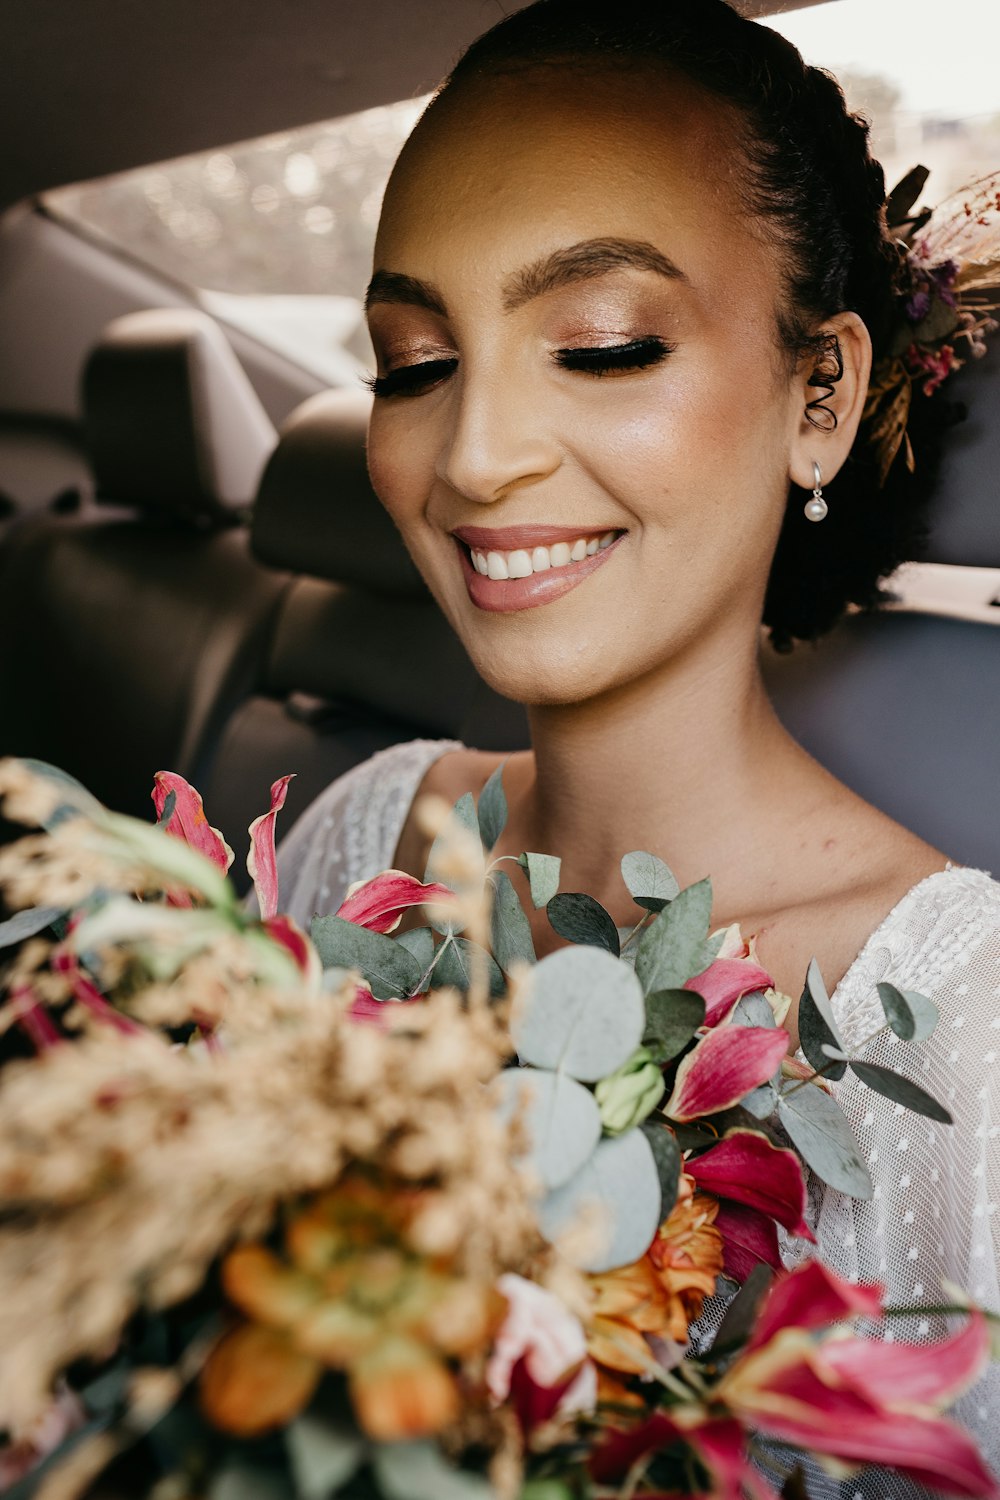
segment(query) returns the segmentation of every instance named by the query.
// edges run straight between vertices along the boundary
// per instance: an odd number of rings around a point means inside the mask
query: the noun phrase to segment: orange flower
[[[700,1314],[704,1297],[713,1291],[723,1263],[723,1241],[713,1224],[719,1207],[715,1199],[696,1191],[693,1178],[682,1173],[677,1201],[646,1254],[630,1265],[588,1278],[595,1298],[588,1333],[588,1350],[597,1363],[632,1375],[647,1372],[654,1358],[645,1335],[652,1335],[679,1343],[686,1342],[689,1323]]]
[[[359,1423],[370,1436],[386,1442],[437,1433],[457,1416],[459,1399],[456,1375],[449,1361],[484,1350],[503,1316],[506,1303],[492,1286],[456,1272],[440,1259],[430,1263],[407,1243],[407,1228],[423,1199],[413,1190],[392,1191],[356,1177],[309,1203],[286,1227],[284,1258],[261,1245],[241,1245],[228,1254],[221,1272],[228,1299],[249,1319],[221,1341],[204,1367],[200,1396],[206,1415],[219,1428],[245,1436],[272,1430],[290,1421],[310,1398],[325,1370],[345,1371]]]

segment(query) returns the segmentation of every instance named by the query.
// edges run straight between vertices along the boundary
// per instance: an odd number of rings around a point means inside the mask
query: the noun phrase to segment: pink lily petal
[[[176,773],[161,771],[156,774],[152,798],[158,819],[162,816],[167,797],[173,791],[176,799],[173,813],[166,827],[166,832],[206,855],[224,875],[233,861],[233,853],[218,830],[209,825],[204,810],[201,796],[185,779]]]
[[[25,984],[14,986],[11,995],[11,1003],[15,1010],[16,1022],[40,1054],[64,1041],[46,1009],[36,997],[31,987]]]
[[[774,1219],[792,1234],[815,1243],[815,1237],[802,1217],[807,1199],[806,1183],[799,1158],[790,1150],[774,1146],[763,1132],[737,1129],[729,1132],[716,1146],[686,1164],[686,1169],[702,1188],[721,1198],[728,1198],[757,1209]]]
[[[877,1284],[856,1284],[843,1280],[817,1260],[810,1260],[776,1282],[765,1299],[748,1346],[748,1352],[766,1343],[783,1328],[791,1326],[809,1330],[858,1317],[881,1318],[885,1288]]]
[[[998,1500],[1000,1489],[971,1438],[953,1423],[921,1413],[899,1412],[842,1384],[833,1370],[823,1371],[826,1349],[822,1346],[805,1358],[802,1353],[777,1366],[768,1351],[761,1351],[745,1364],[736,1400],[728,1390],[724,1397],[737,1416],[760,1432],[814,1452],[852,1462],[884,1465],[905,1474],[936,1492]],[[752,1388],[753,1361],[763,1365],[760,1387]]]
[[[888,1401],[894,1408],[924,1405],[939,1409],[952,1405],[977,1379],[989,1357],[990,1341],[986,1322],[981,1313],[974,1312],[960,1332],[934,1345],[919,1346],[898,1342],[890,1344],[857,1338],[830,1340],[823,1345],[822,1358],[843,1380],[875,1402]]]
[[[728,1200],[721,1200],[714,1223],[723,1238],[724,1271],[740,1283],[744,1282],[752,1270],[761,1262],[780,1272],[782,1267],[776,1228],[773,1220],[754,1208]]]
[[[356,887],[338,909],[336,915],[347,921],[379,933],[390,933],[399,923],[405,909],[428,902],[454,901],[454,892],[444,885],[436,883],[423,884],[414,877],[397,870],[387,870]]]
[[[511,1368],[509,1398],[522,1433],[526,1435],[557,1415],[561,1404],[578,1381],[596,1387],[593,1368],[588,1361],[578,1362],[551,1385],[540,1384],[530,1372],[530,1352],[521,1356]]]
[[[250,847],[246,863],[248,873],[255,886],[261,916],[265,921],[276,916],[278,903],[278,883],[275,846],[275,824],[277,815],[284,805],[291,776],[286,774],[271,785],[271,803],[269,811],[253,820],[249,827]]]
[[[713,1027],[725,1019],[741,997],[748,993],[774,988],[774,981],[769,974],[753,962],[745,959],[720,959],[716,960],[699,975],[688,981],[685,987],[698,993],[706,1002],[705,1026]]]
[[[708,1032],[682,1060],[677,1070],[673,1091],[664,1109],[670,1118],[682,1123],[732,1107],[754,1088],[771,1078],[788,1049],[789,1035],[783,1028],[723,1027]]]
[[[731,1418],[706,1422],[689,1433],[688,1440],[719,1484],[713,1486],[711,1493],[723,1500],[743,1500],[744,1490],[755,1500],[778,1500],[778,1495],[749,1460],[747,1450],[747,1436],[741,1424]]]
[[[143,1034],[145,1029],[136,1022],[115,1009],[83,972],[74,953],[70,948],[54,948],[52,955],[52,967],[69,979],[75,999],[95,1017],[111,1025],[124,1034],[135,1035]]]
[[[277,915],[264,920],[262,926],[269,936],[276,942],[288,950],[301,972],[311,979],[318,979],[321,972],[321,964],[315,948],[309,938],[294,920],[286,915]]]
[[[351,1020],[363,1024],[371,1024],[384,1028],[389,1024],[391,1011],[399,1005],[410,1004],[425,998],[424,994],[415,995],[400,1001],[381,1001],[376,999],[368,987],[364,985],[358,985],[348,1015]]]
[[[666,1447],[679,1440],[686,1441],[687,1436],[664,1412],[659,1411],[640,1424],[627,1429],[610,1429],[591,1453],[588,1466],[591,1477],[599,1484],[610,1485],[625,1477],[636,1462],[645,1455]]]

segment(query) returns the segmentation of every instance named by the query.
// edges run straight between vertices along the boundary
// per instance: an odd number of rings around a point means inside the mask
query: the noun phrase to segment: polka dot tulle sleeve
[[[419,740],[395,745],[353,768],[335,781],[307,808],[278,848],[280,908],[307,929],[314,915],[335,912],[350,885],[369,878],[390,867],[406,817],[418,788],[431,764],[450,750],[460,748],[455,742]]]

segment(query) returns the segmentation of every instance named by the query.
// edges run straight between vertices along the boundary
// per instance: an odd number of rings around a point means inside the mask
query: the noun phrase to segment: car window
[[[46,208],[194,291],[208,310],[264,340],[334,385],[353,383],[370,361],[361,300],[370,271],[372,247],[383,192],[393,161],[426,101],[418,98],[50,192],[45,197]]]

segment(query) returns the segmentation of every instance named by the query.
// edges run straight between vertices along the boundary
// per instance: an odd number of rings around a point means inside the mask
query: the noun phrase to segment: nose
[[[525,383],[501,379],[495,374],[476,377],[463,373],[456,385],[452,425],[438,458],[437,475],[453,490],[472,501],[489,505],[523,485],[534,483],[550,475],[561,464],[561,447],[546,423],[546,403]]]

